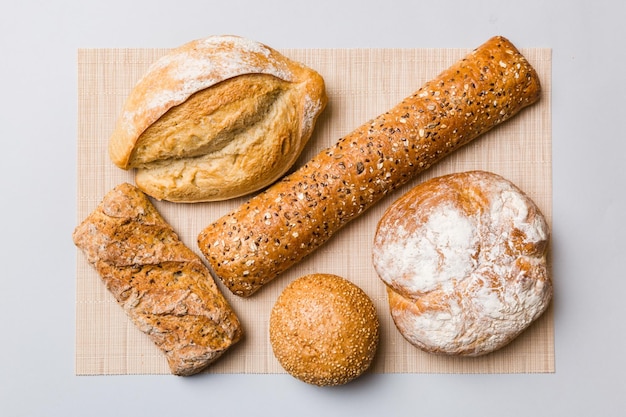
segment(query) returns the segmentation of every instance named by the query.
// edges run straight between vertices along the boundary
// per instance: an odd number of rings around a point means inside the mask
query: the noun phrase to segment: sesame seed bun
[[[270,340],[275,356],[283,368],[294,377],[307,383],[320,386],[342,385],[356,378],[368,369],[375,355],[379,339],[379,322],[374,305],[369,297],[356,285],[339,276],[327,274],[311,274],[297,279],[285,288],[277,300],[271,312],[269,326]]]

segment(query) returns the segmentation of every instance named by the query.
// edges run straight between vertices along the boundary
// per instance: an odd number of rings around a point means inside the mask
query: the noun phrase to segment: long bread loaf
[[[324,243],[343,226],[390,192],[408,181],[448,154],[516,114],[522,109],[538,100],[541,92],[540,82],[535,71],[516,47],[503,37],[493,37],[387,112],[366,123],[321,152],[301,168],[207,227],[199,234],[198,244],[214,272],[235,295],[249,296]]]

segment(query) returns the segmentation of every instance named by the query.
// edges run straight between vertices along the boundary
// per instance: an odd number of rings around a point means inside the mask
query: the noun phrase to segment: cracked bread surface
[[[552,298],[553,288],[547,260],[547,254],[550,232],[546,220],[534,202],[513,183],[494,173],[482,171],[469,171],[437,177],[416,186],[391,205],[379,221],[373,243],[372,258],[377,274],[386,285],[390,312],[396,327],[409,342],[427,352],[451,355],[476,356],[486,354],[501,348],[513,340],[546,310]]]
[[[162,217],[146,196],[134,186],[125,183],[118,186],[105,195],[102,201],[75,230],[72,237],[77,247],[82,250],[88,261],[97,271],[106,287],[136,327],[148,336],[165,355],[172,373],[176,375],[190,375],[200,372],[224,353],[243,336],[239,320],[199,257],[181,242],[172,228]]]

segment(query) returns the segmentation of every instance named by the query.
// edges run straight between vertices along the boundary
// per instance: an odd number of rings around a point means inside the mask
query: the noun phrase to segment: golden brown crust
[[[317,72],[286,57],[265,45],[235,36],[215,36],[191,42],[173,50],[154,63],[129,94],[109,143],[109,154],[114,163],[124,169],[137,168],[136,186],[155,198],[181,202],[214,201],[237,197],[263,188],[281,176],[292,166],[310,137],[317,118],[324,108],[327,101],[323,79]]]
[[[551,300],[552,284],[548,271],[546,255],[549,238],[548,224],[535,203],[511,182],[495,174],[481,171],[471,171],[437,177],[416,186],[391,205],[379,221],[373,245],[373,264],[380,278],[387,286],[390,313],[400,333],[412,344],[427,352],[454,355],[476,356],[492,352],[509,343],[543,313]]]
[[[379,323],[375,308],[370,298],[357,286],[341,277],[328,274],[312,274],[297,279],[285,288],[277,300],[271,312],[269,332],[274,354],[285,370],[293,376],[307,383],[322,386],[341,385],[355,379],[368,369],[376,353],[379,337]]]
[[[540,95],[540,84],[535,70],[509,41],[501,37],[494,37],[390,110],[360,127],[317,155],[303,167],[206,228],[199,234],[199,246],[217,276],[237,295],[248,296],[324,243],[345,224],[360,214],[388,193],[408,181],[446,155],[519,112],[523,108],[537,101]]]
[[[242,331],[239,320],[217,287],[200,258],[181,242],[171,227],[160,215],[144,194],[130,184],[122,184],[113,189],[105,196],[100,204],[74,231],[73,240],[98,272],[106,286],[136,326],[150,338],[165,354],[172,373],[178,375],[190,375],[199,372],[220,356],[241,337]]]

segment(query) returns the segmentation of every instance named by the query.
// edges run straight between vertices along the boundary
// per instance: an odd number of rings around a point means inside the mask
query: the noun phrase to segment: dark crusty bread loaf
[[[505,38],[494,37],[459,61],[387,112],[366,123],[321,152],[301,168],[207,227],[198,235],[199,246],[215,273],[233,293],[243,296],[250,295],[328,240],[340,228],[390,192],[411,179],[451,152],[518,113],[523,108],[537,101],[541,92],[540,82],[535,71],[520,52]]]
[[[370,366],[376,353],[379,340],[379,323],[375,307],[371,299],[357,286],[344,278],[330,274],[310,274],[293,281],[283,291],[272,308],[269,325],[270,341],[275,356],[286,371],[296,378],[308,383],[321,386],[341,385],[349,382],[363,374]]]
[[[146,196],[130,184],[122,184],[110,191],[98,206],[74,231],[73,240],[98,272],[106,286],[136,326],[149,337],[165,354],[172,373],[178,375],[190,375],[199,372],[219,357],[243,335],[239,320],[214,282],[208,270],[197,255],[182,243],[170,225],[166,223]]]

